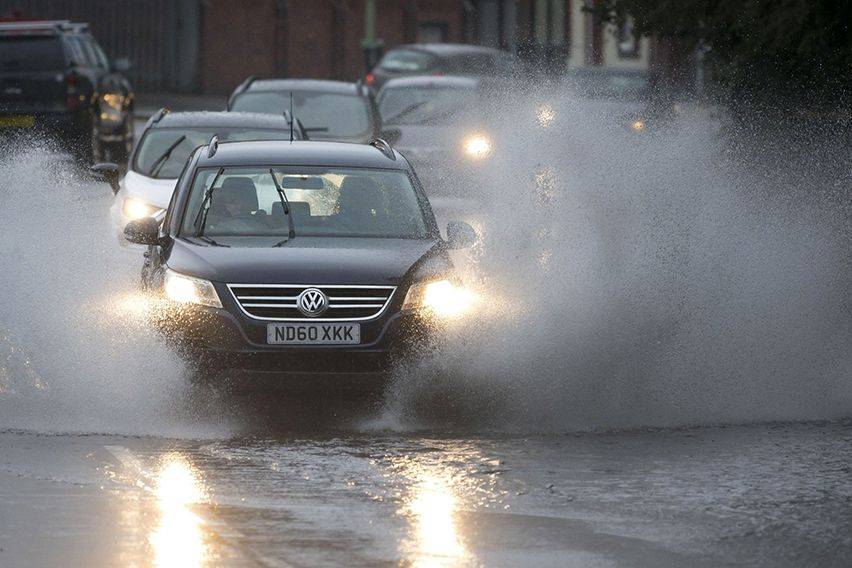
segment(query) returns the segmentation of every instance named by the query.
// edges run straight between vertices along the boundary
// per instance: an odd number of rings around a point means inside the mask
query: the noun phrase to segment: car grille
[[[284,321],[296,320],[315,321],[356,320],[367,320],[379,316],[388,305],[396,288],[392,286],[329,285],[275,285],[229,284],[228,286],[241,309],[249,316],[258,319]],[[328,309],[318,317],[306,317],[297,307],[297,297],[307,288],[315,288],[320,290],[328,297]]]

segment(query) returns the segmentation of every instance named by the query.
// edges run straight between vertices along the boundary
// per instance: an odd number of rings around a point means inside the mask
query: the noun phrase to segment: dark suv
[[[111,62],[89,32],[87,24],[78,24],[65,21],[0,22],[0,133],[43,132],[57,137],[82,158],[98,162],[108,157],[114,161],[125,161],[133,144],[133,129],[132,116],[134,96],[131,86],[121,73],[130,67],[126,60]]]
[[[162,223],[150,217],[130,222],[124,232],[129,241],[149,246],[143,270],[143,286],[164,299],[158,323],[192,361],[198,362],[198,377],[213,380],[229,370],[231,377],[265,375],[286,386],[320,383],[329,378],[334,389],[374,389],[387,376],[393,356],[405,353],[434,323],[456,321],[472,306],[472,296],[452,279],[449,249],[471,245],[476,238],[473,229],[461,222],[450,223],[447,241],[441,238],[432,210],[408,161],[380,139],[366,145],[346,143],[257,141],[215,143],[196,149],[188,161]]]

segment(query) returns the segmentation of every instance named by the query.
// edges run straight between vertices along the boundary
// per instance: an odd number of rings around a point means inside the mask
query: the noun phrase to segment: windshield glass
[[[411,50],[391,50],[379,62],[378,67],[386,71],[411,73],[423,71],[433,66],[435,59],[432,55],[421,51]]]
[[[478,97],[476,89],[472,88],[437,87],[387,87],[382,92],[378,104],[383,124],[421,124],[431,120],[443,118],[476,108]]]
[[[289,140],[289,130],[219,128],[210,127],[208,128],[157,128],[149,130],[140,141],[140,146],[133,165],[133,170],[146,176],[164,179],[178,178],[189,155],[195,148],[207,144],[215,133],[221,141],[274,140]]]
[[[339,236],[405,238],[424,238],[429,235],[422,208],[411,180],[405,172],[389,170],[326,168],[321,167],[273,168],[275,183],[268,167],[226,168],[220,173],[218,169],[208,168],[200,169],[194,181],[180,232],[183,236],[202,235],[211,237],[240,236],[250,237],[267,236],[286,238],[289,233],[289,221],[275,182],[281,187],[289,207],[296,236]]]
[[[294,115],[301,121],[310,139],[317,140],[358,140],[368,138],[372,133],[372,123],[369,105],[366,99],[361,96],[320,92],[293,91],[293,105]],[[280,114],[285,110],[289,111],[290,99],[290,91],[285,92],[248,92],[237,96],[231,109],[235,111]]]
[[[650,81],[647,75],[636,73],[615,73],[583,72],[579,71],[568,75],[568,81],[569,87],[582,96],[593,98],[610,98],[634,100],[643,100],[649,97],[650,87]]]
[[[8,37],[0,37],[0,69],[10,71],[18,69],[35,71],[46,70],[60,70],[65,68],[65,62],[62,48],[58,37],[51,36],[10,36]]]

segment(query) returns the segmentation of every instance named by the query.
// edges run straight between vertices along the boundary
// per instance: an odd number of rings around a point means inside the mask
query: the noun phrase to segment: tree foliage
[[[677,39],[688,47],[704,46],[711,69],[719,80],[741,95],[749,95],[765,101],[772,98],[809,104],[822,103],[837,104],[837,96],[846,100],[850,92],[852,73],[852,0],[596,0],[593,10],[605,20],[618,20],[628,13],[634,18],[636,33]]]

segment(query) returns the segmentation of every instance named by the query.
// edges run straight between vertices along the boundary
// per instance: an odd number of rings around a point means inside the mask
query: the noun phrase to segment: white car
[[[291,133],[291,123],[287,115],[279,116],[267,114],[232,112],[189,112],[171,113],[162,108],[148,122],[128,161],[126,175],[119,180],[119,166],[109,163],[97,164],[91,168],[101,179],[110,183],[116,195],[113,216],[119,232],[119,242],[123,244],[127,242],[123,237],[124,226],[130,221],[144,217],[153,217],[161,221],[187,159],[194,149],[208,143],[215,134],[221,142],[255,140],[290,140],[303,140],[307,138],[300,123],[297,119]]]

